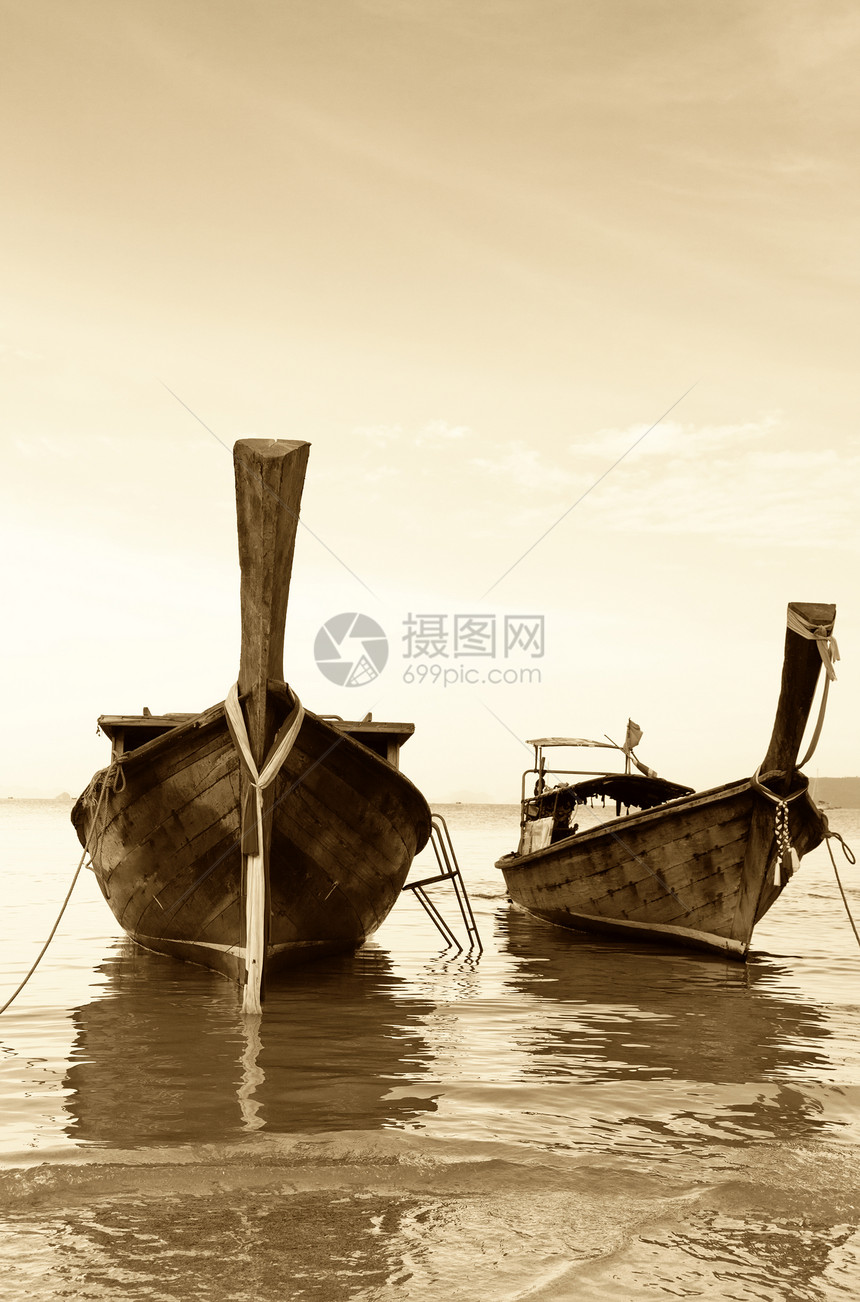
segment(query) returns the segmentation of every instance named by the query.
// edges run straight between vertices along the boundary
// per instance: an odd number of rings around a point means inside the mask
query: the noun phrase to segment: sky
[[[310,710],[416,723],[401,763],[431,800],[516,801],[531,752],[524,740],[549,734],[622,738],[629,716],[644,730],[639,756],[664,776],[699,788],[751,774],[766,751],[778,693],[787,601],[835,601],[841,661],[811,775],[856,775],[860,690],[858,299],[860,14],[852,3],[662,0],[148,0],[147,5],[0,0],[0,230],[5,258],[0,294],[3,730],[0,795],[77,794],[109,755],[99,714],[201,710],[224,697],[239,667],[238,579],[231,446],[238,437],[304,439],[312,443],[287,618],[285,675]],[[366,614],[384,630],[389,660],[372,683],[345,688],[324,677],[313,657],[319,628],[338,613]]]

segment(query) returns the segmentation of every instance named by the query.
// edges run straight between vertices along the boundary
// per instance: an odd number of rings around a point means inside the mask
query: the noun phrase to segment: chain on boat
[[[787,795],[777,795],[765,785],[767,781],[788,776],[782,770],[772,770],[762,775],[760,765],[751,779],[752,788],[775,805],[774,830],[778,853],[773,866],[773,885],[784,886],[799,864],[799,857],[791,843],[789,824],[789,804],[808,792],[809,780],[802,774],[803,784],[798,790]],[[815,641],[821,656],[825,677],[819,713],[806,755],[795,767],[798,771],[809,761],[816,749],[822,730],[831,681],[836,681],[835,662],[841,658],[833,631],[825,626],[812,624],[789,605],[787,620],[788,628],[806,639]],[[824,836],[839,890],[851,928],[860,946],[860,938],[840,876],[830,843],[834,839],[839,840],[848,863],[855,865],[856,857],[840,833],[831,830],[827,817],[822,813]]]

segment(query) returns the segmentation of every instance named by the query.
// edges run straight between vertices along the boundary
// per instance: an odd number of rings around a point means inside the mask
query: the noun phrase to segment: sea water
[[[746,966],[715,957],[564,933],[511,907],[493,861],[517,844],[516,807],[443,806],[484,941],[483,953],[449,949],[410,892],[362,951],[287,974],[271,987],[261,1019],[242,1018],[238,990],[221,976],[136,949],[120,932],[89,871],[82,874],[57,934],[35,974],[0,1020],[0,1291],[4,1300],[113,1299],[353,1302],[464,1299],[848,1299],[860,1294],[860,958],[825,847],[815,850],[757,931]],[[15,989],[52,926],[80,854],[65,803],[15,800],[0,803],[0,1004]],[[833,845],[848,898],[860,923],[860,875]],[[830,824],[860,848],[860,811],[833,810]],[[450,894],[437,886],[434,894],[454,930],[466,939]],[[434,869],[425,851],[412,876]]]

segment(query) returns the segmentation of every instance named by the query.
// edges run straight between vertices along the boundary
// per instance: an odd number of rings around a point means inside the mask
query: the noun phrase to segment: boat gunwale
[[[180,723],[167,729],[157,737],[153,738],[137,747],[123,752],[120,756],[111,759],[110,763],[101,772],[105,772],[114,766],[123,766],[129,763],[135,764],[141,759],[148,759],[167,745],[191,733],[217,724],[224,715],[225,703],[222,701]]]
[[[196,731],[201,732],[212,728],[223,721],[226,729],[225,707],[222,701],[136,748],[126,752],[94,775],[84,792],[78,798],[72,812],[74,822],[74,813],[86,795],[100,779],[106,780],[112,768],[121,768],[127,764],[133,771],[141,762],[150,760],[176,742],[184,739]],[[363,760],[383,766],[387,775],[396,777],[401,785],[401,790],[407,790],[423,805],[424,823],[418,840],[422,849],[430,838],[432,811],[424,794],[402,771],[372,749],[310,710],[305,710],[305,718],[333,735],[332,751],[340,742],[359,752]],[[287,684],[270,682],[270,691],[291,703],[292,695]]]
[[[225,716],[225,702],[222,701],[166,730],[157,737],[153,738],[137,747],[124,752],[95,774],[96,778],[114,766],[135,765],[141,760],[150,758],[167,746],[193,732],[212,727]],[[361,748],[362,753],[371,755],[412,785],[411,780],[386,759],[353,737],[349,731],[339,728],[325,717],[305,708],[305,716],[322,725],[342,740]],[[291,704],[292,694],[286,683],[270,683],[270,691],[281,697],[288,697],[287,704]],[[378,721],[375,728],[380,729],[390,725],[390,721]],[[405,726],[396,720],[396,727]]]
[[[502,871],[527,867],[536,860],[549,858],[560,851],[610,835],[619,836],[618,828],[637,827],[671,812],[686,811],[754,790],[751,778],[737,780],[672,800],[635,814],[622,816],[600,826],[579,831],[540,849],[523,855],[514,852],[496,861],[494,866]]]

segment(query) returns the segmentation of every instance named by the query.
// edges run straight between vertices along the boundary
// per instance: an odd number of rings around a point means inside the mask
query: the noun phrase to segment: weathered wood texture
[[[234,452],[239,558],[240,562],[241,644],[238,682],[240,694],[247,696],[244,707],[252,753],[258,768],[274,737],[276,717],[268,703],[267,680],[284,680],[283,653],[287,605],[301,498],[310,445],[302,442],[246,438],[235,443]]]
[[[252,757],[258,770],[262,769],[276,733],[279,717],[276,702],[269,697],[268,681],[283,679],[283,653],[286,614],[299,513],[309,449],[308,443],[246,438],[234,444],[234,460],[240,576],[241,640],[238,682]],[[248,944],[247,928],[259,935],[262,954],[268,953],[271,922],[271,859],[272,821],[264,818],[259,834],[264,877],[261,912],[254,923],[247,918],[242,942]],[[251,781],[248,773],[240,766],[239,808],[248,809]],[[246,914],[249,891],[247,860],[243,868],[242,913]],[[265,970],[258,972],[259,990],[264,990]],[[257,993],[251,994],[249,1008],[257,1008]]]
[[[197,727],[187,724],[128,757],[122,767],[126,785],[118,791],[109,788],[96,815],[101,784],[116,771],[99,772],[74,807],[72,818],[82,844],[89,842],[97,880],[116,918],[132,938],[149,949],[196,961],[243,981],[241,883],[239,840],[239,766],[221,709],[214,707]],[[430,811],[421,793],[387,762],[309,713],[284,768],[265,798],[271,817],[269,972],[313,955],[357,948],[381,923],[396,900],[414,857],[430,837]]]
[[[536,916],[565,927],[619,932],[637,937],[710,948],[741,958],[747,955],[755,924],[779,897],[784,883],[772,873],[776,859],[775,806],[747,780],[687,797],[578,835],[531,854],[506,857],[499,861],[511,898]],[[805,781],[794,771],[823,661],[817,642],[788,629],[786,633],[781,689],[771,740],[761,769],[763,775],[777,771],[767,784],[777,794],[789,794]],[[806,792],[789,803],[789,835],[799,858],[822,842],[827,824]],[[792,602],[790,607],[812,625],[831,632],[836,615],[835,605]]]
[[[430,835],[430,811],[423,797],[386,759],[307,712],[293,747],[263,800],[263,844],[254,858],[242,857],[240,815],[251,780],[232,743],[222,703],[198,716],[111,717],[114,764],[94,778],[71,812],[79,838],[90,852],[97,879],[118,921],[135,940],[148,948],[205,964],[240,981],[246,979],[246,906],[244,874],[265,864],[264,891],[256,878],[252,898],[266,897],[247,924],[262,957],[263,973],[311,954],[355,948],[380,925],[399,895],[413,858]],[[297,526],[309,444],[247,438],[236,443],[234,453],[241,587],[241,642],[238,684],[254,764],[261,771],[279,727],[296,705],[283,682],[284,631]],[[393,762],[412,725],[377,725],[368,736]]]
[[[789,794],[796,785],[795,768],[822,666],[822,657],[817,643],[787,628],[780,692],[771,738],[761,768],[762,774],[774,773],[768,780],[768,787],[776,793]],[[741,886],[736,899],[731,935],[742,943],[750,936],[755,923],[765,910],[762,906],[768,872],[776,853],[774,838],[774,806],[764,798],[759,798],[749,828]],[[791,603],[790,607],[811,624],[832,629],[837,609],[831,604]],[[774,895],[766,907],[773,903]]]
[[[761,800],[746,780],[614,822],[611,826],[580,834],[530,856],[511,856],[499,861],[511,899],[537,916],[561,926],[588,930],[627,931],[636,923],[635,936],[719,950],[741,958],[747,954],[755,918],[751,918],[745,934],[735,934],[733,924],[746,873],[755,873],[759,889],[772,859],[768,852],[754,867],[747,863],[746,850],[751,822]],[[790,806],[790,832],[799,855],[820,843],[823,833],[822,817],[805,796]],[[782,888],[773,887],[771,904]],[[771,841],[773,833],[773,813],[770,807]]]
[[[804,637],[787,628],[785,638],[785,649],[780,693],[772,735],[762,766],[762,773],[776,769],[787,772],[785,790],[790,790],[790,774],[797,760],[822,665],[822,659],[817,642]],[[832,630],[836,614],[836,605],[817,603],[790,603],[790,607],[815,626],[822,626]]]

